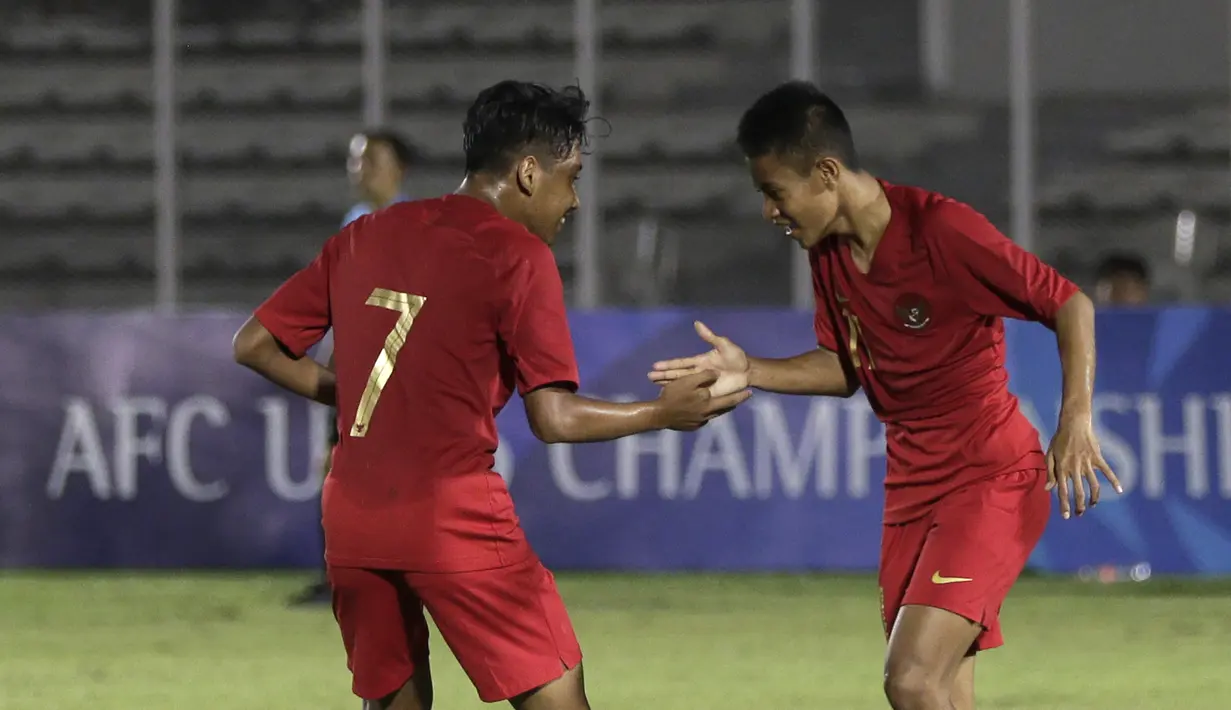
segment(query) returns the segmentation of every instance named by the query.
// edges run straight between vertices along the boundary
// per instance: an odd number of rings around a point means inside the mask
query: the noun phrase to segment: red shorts
[[[1024,470],[977,481],[946,496],[923,518],[899,525],[884,525],[879,576],[883,622],[887,639],[902,605],[922,605],[945,609],[984,626],[974,644],[974,652],[1004,645],[999,620],[1001,606],[1044,531],[1050,512],[1050,494],[1045,490],[1046,470]]]
[[[417,573],[328,566],[328,577],[333,590],[333,609],[346,649],[355,695],[368,700],[382,699],[401,688],[428,658],[428,627],[423,613],[425,607],[484,702],[507,700],[547,684],[581,662],[581,650],[552,575],[533,554],[524,561],[498,569],[460,573]]]

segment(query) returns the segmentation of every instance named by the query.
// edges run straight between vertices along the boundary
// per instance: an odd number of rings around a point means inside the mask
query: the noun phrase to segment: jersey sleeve
[[[297,357],[301,357],[326,334],[331,324],[331,316],[329,300],[329,283],[331,256],[333,244],[332,238],[312,262],[289,278],[255,311],[255,317],[281,344]]]
[[[499,319],[500,336],[515,368],[518,392],[523,396],[534,390],[547,385],[561,385],[576,391],[579,385],[579,375],[564,302],[563,286],[553,254],[545,244],[535,244],[521,252],[512,265],[505,286],[508,290]]]
[[[818,266],[819,256],[814,248],[808,253],[810,258],[815,305],[814,320],[814,329],[818,347],[834,352],[838,352],[837,337],[834,330],[826,295],[828,291],[823,282],[821,273]]]
[[[1020,247],[1004,235],[984,217],[971,207],[954,202],[947,202],[935,207],[929,225],[940,241],[940,251],[948,273],[971,307],[980,315],[1005,317],[1039,322],[1054,330],[1057,313],[1067,300],[1078,291],[1078,287],[1036,256]]]

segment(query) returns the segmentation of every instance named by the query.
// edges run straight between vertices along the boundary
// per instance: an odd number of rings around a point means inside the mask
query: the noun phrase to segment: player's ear
[[[843,168],[840,163],[832,157],[826,156],[821,156],[817,158],[813,168],[813,174],[817,178],[825,185],[827,189],[832,189],[837,183]]]
[[[528,155],[521,158],[516,165],[515,170],[515,175],[519,189],[527,196],[532,196],[537,186],[540,172],[540,167],[536,158],[532,155]]]

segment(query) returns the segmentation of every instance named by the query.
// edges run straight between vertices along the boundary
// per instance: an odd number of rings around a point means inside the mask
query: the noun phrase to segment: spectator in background
[[[1136,254],[1121,253],[1108,256],[1098,265],[1095,294],[1097,303],[1101,305],[1126,306],[1145,305],[1150,299],[1150,276],[1148,266],[1145,260]]]
[[[345,216],[343,227],[358,218],[394,203],[409,200],[403,191],[403,183],[412,158],[411,148],[400,136],[389,130],[374,130],[358,134],[351,139],[347,168],[360,200]]]
[[[395,203],[411,199],[403,192],[403,183],[413,155],[409,146],[397,133],[384,129],[366,131],[356,135],[350,141],[347,169],[360,201],[351,208],[342,221],[342,229],[358,218]],[[323,556],[320,577],[292,599],[292,604],[330,604],[332,600],[325,574]],[[331,430],[329,443],[322,456],[321,477],[327,475],[331,465],[332,446],[338,442],[336,424]],[[324,548],[323,528],[318,525],[322,555]],[[329,367],[333,366],[333,357],[329,356]],[[335,410],[333,420],[337,422]]]

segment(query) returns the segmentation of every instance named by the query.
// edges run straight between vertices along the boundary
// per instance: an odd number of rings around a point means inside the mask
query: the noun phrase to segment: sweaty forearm
[[[330,432],[326,448],[327,456],[331,456],[332,447],[337,444],[340,438],[340,432],[336,421],[337,417],[336,402],[335,402]],[[335,350],[332,350],[325,368],[334,375],[336,384]]]
[[[243,363],[276,384],[296,394],[329,406],[336,406],[336,381],[334,373],[309,357],[293,359],[281,353],[277,353],[251,363],[247,362]]]
[[[1091,415],[1096,363],[1096,351],[1094,329],[1094,308],[1090,298],[1079,292],[1069,298],[1056,315],[1056,332],[1063,374],[1063,387],[1061,417],[1087,417]]]
[[[848,376],[836,353],[823,349],[818,349],[794,357],[781,359],[761,358],[749,358],[749,386],[760,390],[783,394],[812,395],[848,397],[858,390],[858,383]]]
[[[535,435],[545,443],[581,443],[607,441],[661,428],[660,407],[654,402],[619,403],[587,398],[579,395],[562,393],[552,397],[549,404],[530,412],[530,422]]]
[[[295,357],[283,347],[275,337],[254,317],[250,317],[235,335],[233,341],[233,356],[236,362],[254,371],[278,385],[294,393],[327,405],[334,406],[336,398],[336,379],[331,367],[327,368],[308,357]]]

